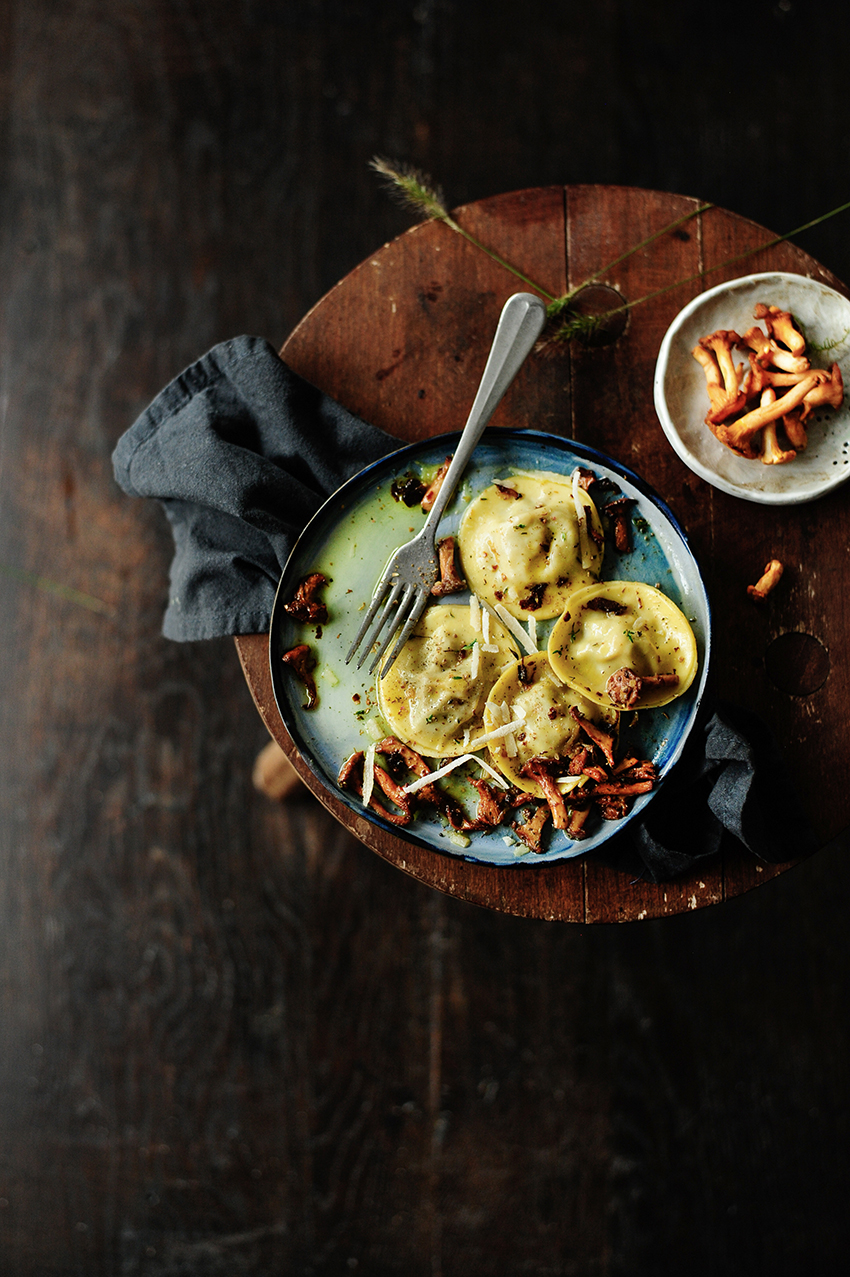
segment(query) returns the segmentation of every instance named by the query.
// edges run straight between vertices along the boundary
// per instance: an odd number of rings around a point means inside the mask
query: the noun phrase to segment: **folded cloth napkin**
[[[175,546],[163,632],[169,639],[188,640],[267,632],[277,584],[296,537],[328,496],[363,467],[402,446],[401,441],[366,423],[295,374],[263,338],[242,336],[216,346],[169,383],[119,441],[112,458],[116,480],[128,494],[159,499],[171,523]]]
[[[117,482],[128,494],[159,499],[171,523],[175,546],[163,631],[170,639],[189,640],[268,631],[276,586],[297,535],[323,502],[350,476],[401,446],[397,439],[359,419],[293,373],[264,339],[242,336],[217,346],[171,381],[120,440],[112,457]],[[780,863],[811,852],[816,843],[802,813],[795,807],[777,748],[758,719],[732,706],[718,706],[694,731],[684,755],[642,818],[631,822],[595,856],[603,862],[637,876],[660,882],[682,875],[719,850],[724,839],[737,840],[762,860]]]

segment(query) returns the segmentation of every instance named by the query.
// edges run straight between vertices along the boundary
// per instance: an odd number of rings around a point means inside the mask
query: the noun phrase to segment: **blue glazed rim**
[[[711,614],[707,593],[685,532],[666,502],[644,479],[622,463],[585,444],[540,431],[492,428],[486,430],[469,466],[471,470],[490,451],[511,463],[494,467],[496,472],[512,469],[552,469],[539,461],[510,462],[511,454],[532,450],[572,459],[567,474],[576,463],[604,472],[638,500],[641,517],[650,513],[672,545],[676,568],[675,585],[687,595],[687,605],[699,612],[695,624],[700,650],[700,673],[689,691],[675,703],[675,716],[655,754],[660,755],[658,783],[651,792],[637,799],[628,815],[617,822],[604,822],[594,835],[580,842],[562,841],[543,854],[516,854],[497,846],[498,832],[478,838],[469,849],[453,845],[444,826],[436,820],[426,822],[431,836],[422,836],[422,820],[401,828],[363,806],[355,794],[338,786],[336,773],[344,758],[363,742],[341,750],[334,769],[322,761],[309,738],[309,717],[279,656],[297,641],[297,628],[283,608],[301,578],[315,567],[316,548],[342,518],[341,512],[375,488],[377,482],[386,483],[415,464],[436,464],[455,448],[461,432],[450,432],[398,448],[354,475],[325,501],[298,536],[282,573],[275,596],[269,634],[269,666],[274,697],[281,718],[300,755],[317,781],[357,816],[412,845],[477,864],[526,868],[577,857],[599,849],[639,817],[661,789],[682,753],[697,719],[709,672],[711,645]],[[373,587],[382,563],[374,573],[364,600]],[[457,494],[443,519],[448,524]],[[395,547],[387,542],[386,555]],[[643,714],[661,715],[660,709]]]

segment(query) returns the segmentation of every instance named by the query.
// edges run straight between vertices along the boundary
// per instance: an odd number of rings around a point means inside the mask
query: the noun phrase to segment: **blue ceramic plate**
[[[402,830],[364,809],[357,795],[337,786],[339,767],[353,751],[366,748],[373,738],[366,723],[378,716],[372,678],[344,662],[367,603],[391,551],[420,529],[425,518],[417,505],[410,509],[391,495],[391,484],[408,473],[427,475],[455,449],[460,434],[449,434],[405,447],[362,471],[337,491],[314,516],[295,546],[281,578],[272,617],[270,639],[271,678],[279,712],[302,757],[320,781],[355,813],[415,844],[469,860],[496,865],[526,865],[572,857],[597,848],[623,827],[625,821],[595,823],[590,836],[578,843],[551,829],[545,854],[533,854],[505,827],[472,835],[464,847],[440,817],[421,817]],[[632,498],[633,552],[622,555],[607,546],[602,577],[643,581],[658,586],[680,606],[694,628],[700,656],[699,674],[686,694],[662,709],[642,712],[623,740],[657,763],[662,780],[672,769],[694,724],[708,669],[710,642],[709,605],[700,573],[678,523],[662,501],[640,478],[616,462],[576,442],[537,432],[491,429],[486,432],[440,526],[440,536],[456,533],[463,510],[481,490],[519,470],[546,471],[569,476],[577,464],[588,467]],[[323,593],[331,617],[317,638],[317,627],[298,624],[283,610],[303,576],[320,570],[330,581]],[[304,688],[280,659],[283,653],[302,641],[309,643],[316,657],[317,707],[304,709]],[[451,787],[473,816],[478,795],[454,772]],[[638,798],[627,821],[637,817],[658,790]],[[539,623],[539,647],[544,648],[552,622]]]

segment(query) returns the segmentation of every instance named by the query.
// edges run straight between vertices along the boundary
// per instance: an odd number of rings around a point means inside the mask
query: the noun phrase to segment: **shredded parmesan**
[[[584,786],[589,779],[585,776],[581,775],[579,776],[565,776],[557,778],[557,785],[561,792],[565,794],[571,792],[575,789]]]
[[[516,758],[518,751],[516,740],[512,729],[506,735],[504,741],[506,753],[509,758]],[[511,713],[507,701],[503,701],[500,707],[500,715],[503,723],[507,725],[511,724]]]
[[[510,722],[485,733],[470,743],[470,750],[477,750],[490,741],[497,739],[503,739],[523,725],[522,719],[517,719]]]
[[[476,758],[475,760],[482,769],[487,772],[500,787],[504,789],[508,789],[509,785],[501,775],[492,767],[482,759]]]
[[[477,757],[472,753],[465,753],[436,770],[418,778],[404,787],[404,793],[414,793],[429,783],[440,779],[464,763],[473,762],[486,771],[501,788],[507,789],[509,786],[501,775],[483,760]]]
[[[502,604],[497,602],[493,607],[499,619],[514,636],[528,654],[535,654],[537,645],[532,645],[528,634],[524,627],[512,616]]]
[[[528,617],[527,627],[529,639],[535,652],[537,651],[538,644],[537,633],[537,625],[536,618],[532,613]]]
[[[481,609],[479,601],[479,606],[482,614],[481,618],[482,632],[482,639],[485,644],[489,644],[490,640],[490,612],[486,605]]]
[[[480,663],[480,648],[477,640],[473,642],[472,648],[471,667],[470,676],[473,681],[477,679],[479,675]]]
[[[364,726],[366,733],[376,742],[381,740],[388,734],[383,726],[374,718],[370,718],[365,721]]]
[[[372,743],[367,747],[364,757],[363,786],[362,799],[364,807],[368,807],[372,795],[374,784],[374,772],[375,764],[376,744]]]
[[[465,754],[453,759],[442,767],[416,779],[404,787],[403,792],[408,793],[416,792],[430,782],[439,780],[459,766],[468,761],[477,761],[472,754]]]
[[[579,469],[575,468],[572,474],[572,496],[575,507],[579,538],[580,555],[582,568],[586,569],[592,565],[592,555],[587,520],[587,508],[581,498],[580,475]]]
[[[469,616],[470,624],[473,631],[479,632],[481,628],[481,607],[477,596],[474,592],[470,594],[469,606],[470,612]]]

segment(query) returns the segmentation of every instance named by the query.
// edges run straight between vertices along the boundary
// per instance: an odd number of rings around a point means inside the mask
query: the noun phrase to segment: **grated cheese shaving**
[[[582,568],[586,569],[592,565],[592,553],[590,545],[590,538],[587,523],[587,508],[581,498],[580,475],[577,467],[572,474],[572,496],[575,507],[579,537],[580,555]]]
[[[470,750],[477,750],[490,741],[497,739],[503,739],[523,725],[521,718],[510,722],[483,734],[475,740],[470,743]]]
[[[581,775],[579,776],[565,776],[557,778],[557,785],[561,792],[565,794],[571,792],[575,789],[584,786],[589,779],[585,776]]]
[[[375,718],[369,718],[364,723],[364,728],[367,734],[376,742],[381,740],[388,734],[383,727]]]
[[[470,676],[473,681],[477,679],[479,675],[480,665],[480,648],[477,640],[473,642],[472,651]]]
[[[518,752],[516,740],[512,730],[510,730],[504,740],[506,754],[510,758],[515,758]],[[500,707],[500,714],[503,724],[511,724],[511,714],[507,701],[503,701]]]
[[[375,765],[376,743],[371,743],[365,751],[364,760],[362,801],[365,807],[368,807],[372,795],[374,784],[374,771]]]
[[[473,631],[479,632],[481,628],[481,607],[477,595],[471,592],[469,603],[469,615],[470,625]]]
[[[508,789],[509,785],[501,775],[492,767],[482,759],[476,758],[475,760],[482,769],[487,772],[498,785],[504,789]]]
[[[502,604],[497,602],[493,607],[499,619],[513,635],[528,654],[535,654],[537,645],[532,645],[527,631],[507,610]]]
[[[466,753],[448,762],[443,766],[423,776],[419,777],[404,787],[404,793],[414,793],[429,783],[440,779],[464,763],[474,762],[489,774],[498,785],[505,789],[509,788],[503,777],[483,760],[472,753]]]
[[[455,758],[440,768],[416,779],[403,788],[404,793],[414,793],[429,783],[442,778],[459,766],[468,761],[475,761],[472,754],[465,754]]]

